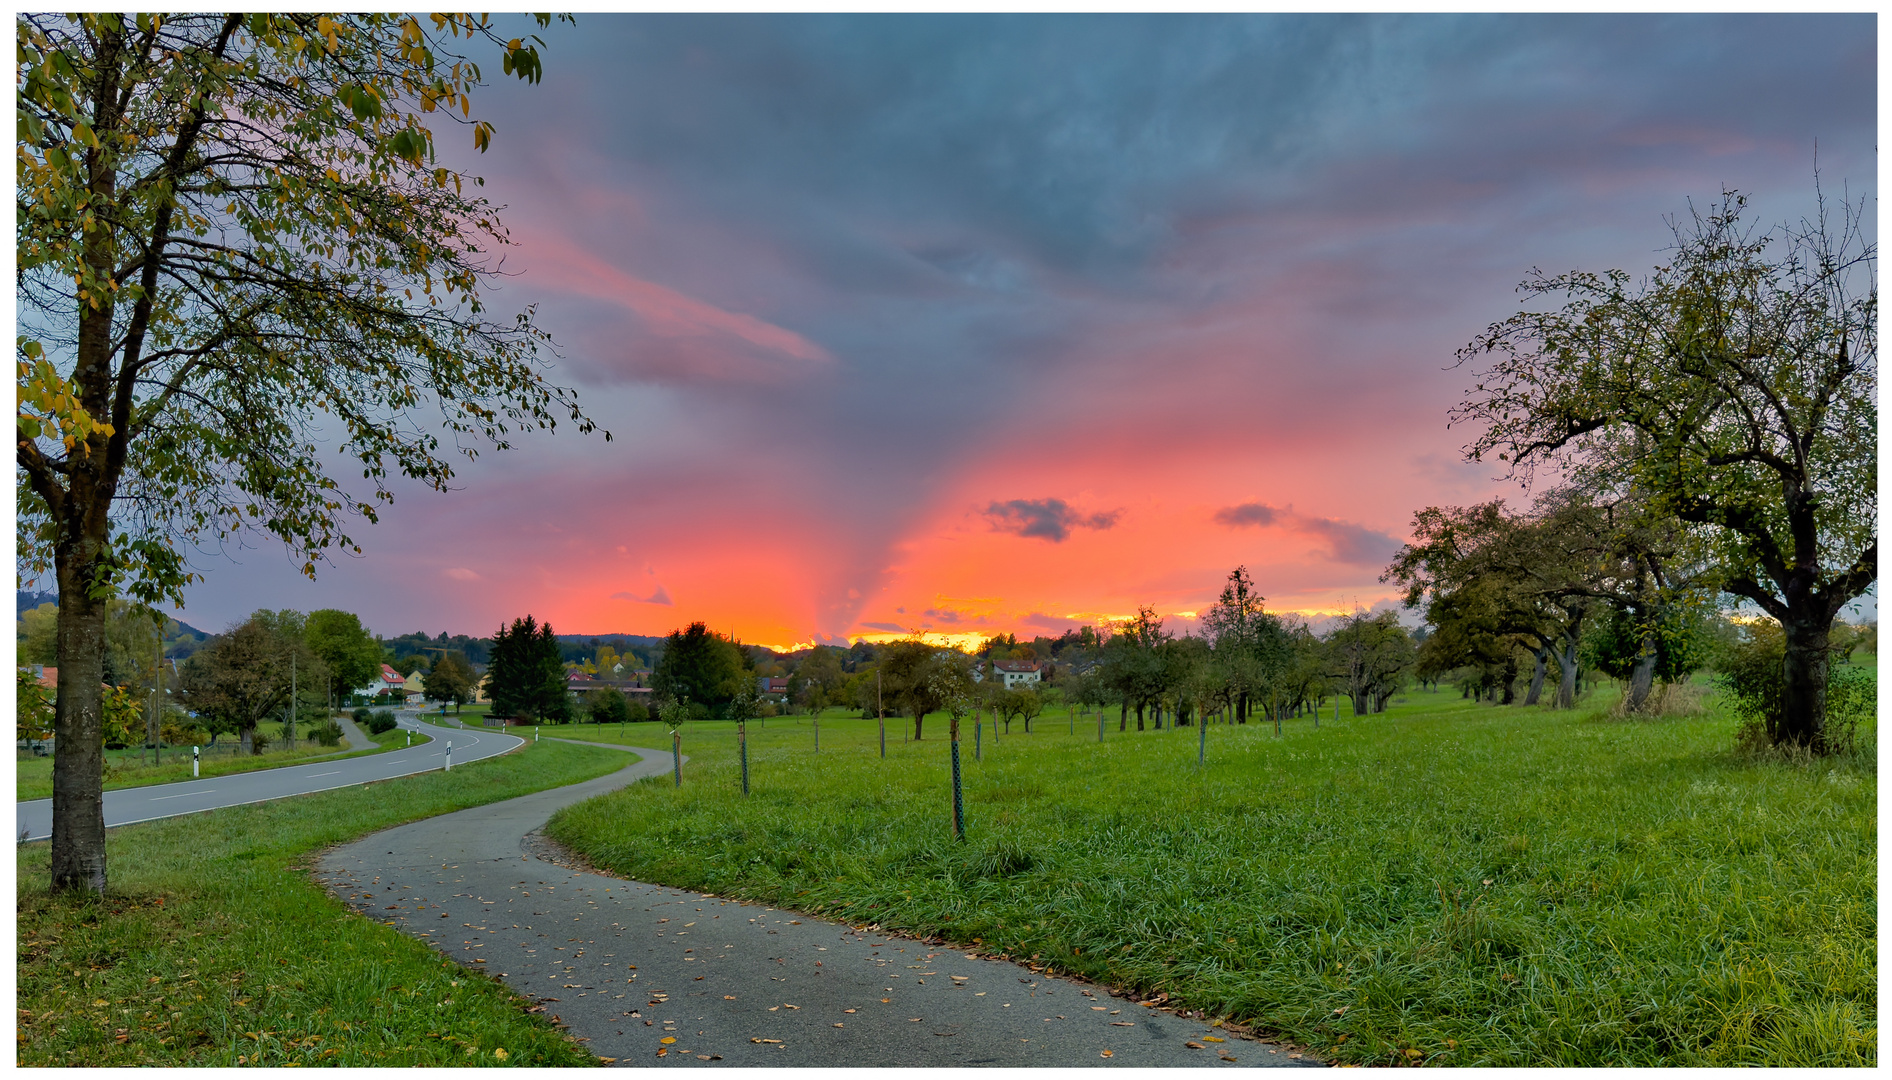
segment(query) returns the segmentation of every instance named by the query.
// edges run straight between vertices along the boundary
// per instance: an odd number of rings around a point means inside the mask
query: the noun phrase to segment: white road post
[[[450,771],[452,763],[451,759],[452,745],[450,738],[446,743],[445,758],[445,771]]]
[[[196,779],[199,775],[199,747],[193,744],[192,751],[192,777]]]

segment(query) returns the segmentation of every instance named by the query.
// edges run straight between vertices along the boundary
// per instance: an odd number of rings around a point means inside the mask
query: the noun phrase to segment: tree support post
[[[814,740],[814,752],[819,753],[819,722],[816,718],[813,722]]]
[[[746,741],[746,723],[738,727],[742,793],[745,798],[749,796],[749,768]]]
[[[1203,766],[1206,754],[1206,740],[1207,724],[1201,721],[1200,715],[1198,716],[1199,740],[1199,745],[1198,764],[1199,768]]]
[[[975,761],[982,761],[982,718],[975,720]]]
[[[680,757],[680,732],[673,730],[673,764],[674,786],[680,788],[681,784]]]
[[[956,841],[965,840],[961,768],[957,719],[955,716],[952,727],[951,749],[953,813],[954,833]]]

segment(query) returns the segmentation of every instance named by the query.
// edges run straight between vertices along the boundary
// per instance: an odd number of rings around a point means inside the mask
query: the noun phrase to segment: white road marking
[[[202,790],[166,796],[155,797],[147,801],[162,801],[168,799],[180,798],[212,793],[218,789],[204,789]]]
[[[331,775],[339,774],[342,770],[335,770],[333,771],[315,774],[309,774],[309,778],[314,778]]]

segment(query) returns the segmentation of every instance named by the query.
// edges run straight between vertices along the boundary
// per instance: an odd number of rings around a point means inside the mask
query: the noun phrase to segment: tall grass
[[[419,941],[357,916],[308,878],[305,867],[314,850],[399,823],[604,775],[628,763],[617,751],[545,743],[452,770],[119,828],[107,832],[111,886],[105,899],[47,895],[48,844],[22,845],[17,856],[17,1064],[24,1066],[237,1065],[592,1065],[596,1060],[546,1022],[523,1011],[529,1004],[493,979],[464,971]]]
[[[873,722],[824,717],[819,755],[806,718],[750,727],[752,798],[741,797],[729,725],[689,725],[684,787],[650,782],[564,810],[548,831],[600,864],[640,879],[746,897],[1020,956],[1250,1023],[1342,1062],[1465,1065],[1868,1065],[1876,1063],[1876,767],[1869,757],[1792,762],[1747,760],[1731,752],[1733,721],[1711,708],[1702,716],[1629,723],[1608,720],[1602,701],[1572,713],[1477,704],[1419,691],[1383,717],[1290,721],[1282,739],[1261,725],[1211,727],[1207,768],[1197,770],[1195,729],[1118,734],[1114,714],[1100,746],[1094,720],[1040,719],[1036,735],[984,740],[984,762],[966,765],[969,840],[952,842],[945,724],[928,720],[926,742],[906,744],[893,724],[886,762],[878,758]],[[633,725],[624,741],[660,746],[668,737],[655,725]]]

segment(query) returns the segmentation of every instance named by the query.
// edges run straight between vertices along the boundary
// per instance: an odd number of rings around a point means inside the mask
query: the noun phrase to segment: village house
[[[369,698],[375,698],[385,693],[403,700],[409,689],[409,679],[387,664],[382,664],[378,675],[368,686],[354,691],[356,695]],[[411,680],[414,684],[413,689],[418,690],[420,679],[416,677]]]
[[[1019,686],[1036,684],[1041,681],[1046,665],[1030,661],[995,661],[992,665],[995,677],[1003,679],[1004,688],[1011,689]]]

